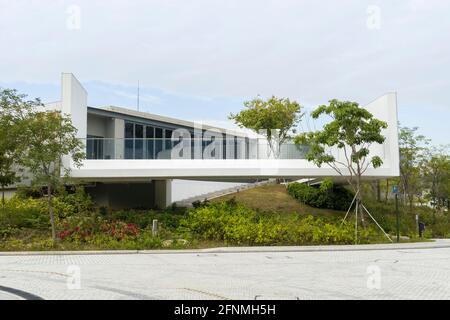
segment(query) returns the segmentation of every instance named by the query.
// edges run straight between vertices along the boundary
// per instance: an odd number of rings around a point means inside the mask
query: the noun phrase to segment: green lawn
[[[306,205],[293,198],[288,194],[285,185],[274,185],[267,185],[241,191],[237,193],[231,194],[216,198],[211,200],[211,202],[218,202],[230,199],[234,197],[238,202],[243,204],[252,209],[265,212],[290,213],[297,213],[306,215],[323,216],[329,216],[331,215],[344,217],[345,212],[327,209],[314,208]]]

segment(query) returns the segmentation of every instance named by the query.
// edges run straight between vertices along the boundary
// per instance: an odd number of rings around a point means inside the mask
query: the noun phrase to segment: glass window
[[[144,129],[143,125],[137,124],[135,124],[134,150],[135,152],[134,158],[137,159],[143,159],[144,154],[143,145],[143,134]]]
[[[104,141],[102,137],[92,136],[88,135],[87,137],[86,154],[86,158],[89,159],[103,159],[103,147]]]
[[[165,150],[169,150],[172,149],[172,140],[171,142],[172,134],[172,130],[170,130],[166,129],[165,132]]]
[[[145,130],[146,138],[146,159],[154,159],[154,128],[150,126],[146,126],[146,132]]]
[[[134,138],[134,124],[132,123],[125,123],[125,138]]]
[[[125,159],[133,159],[134,157],[134,124],[132,123],[127,123],[129,122],[125,123]]]
[[[155,157],[157,160],[159,152],[161,152],[163,149],[163,129],[161,128],[155,128]]]

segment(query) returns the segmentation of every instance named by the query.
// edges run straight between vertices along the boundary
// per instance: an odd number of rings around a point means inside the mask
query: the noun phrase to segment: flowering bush
[[[118,240],[122,240],[127,237],[134,237],[138,236],[139,232],[138,228],[135,224],[131,223],[127,223],[119,221],[115,221],[117,222],[113,222],[107,223],[102,226],[102,230],[104,231],[115,239]]]
[[[98,216],[94,217],[69,217],[63,225],[63,230],[58,234],[58,238],[62,240],[77,241],[89,242],[95,235],[101,234],[108,236],[116,240],[122,240],[128,237],[135,237],[139,235],[139,229],[136,224],[117,221],[109,222]]]

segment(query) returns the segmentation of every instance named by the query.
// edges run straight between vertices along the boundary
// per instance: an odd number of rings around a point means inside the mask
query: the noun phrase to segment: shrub
[[[11,228],[11,227],[18,228],[22,228],[47,229],[49,226],[49,221],[45,199],[31,199],[33,198],[22,199],[18,197],[14,197],[8,200],[7,200],[4,208],[0,208],[0,229]]]
[[[59,218],[63,218],[75,215],[83,215],[88,213],[94,211],[95,208],[94,203],[89,195],[85,192],[83,187],[77,186],[74,192],[69,193],[67,192],[63,192],[59,194],[54,197],[54,208],[56,213],[58,214]]]
[[[136,224],[139,228],[143,229],[151,227],[154,219],[158,220],[159,226],[172,230],[176,229],[179,225],[181,219],[183,218],[184,212],[173,211],[163,212],[151,210],[119,210],[117,211],[112,211],[103,215],[103,217],[109,220],[113,221],[118,220],[123,221],[128,223],[132,223]]]
[[[207,206],[209,203],[210,202],[206,199],[202,201],[198,200],[197,200],[193,202],[192,201],[192,205],[194,208],[198,208]]]
[[[97,215],[91,215],[89,216],[72,216],[65,219],[61,226],[62,231],[57,234],[59,239],[64,240],[79,242],[85,242],[92,238],[95,234],[103,232],[108,221]]]
[[[347,210],[350,205],[354,195],[351,191],[341,186],[334,186],[331,180],[325,179],[320,186],[310,186],[304,183],[290,183],[287,189],[289,194],[301,202],[313,207],[340,210]]]
[[[228,244],[265,245],[275,245],[279,244],[292,245],[315,244],[349,244],[354,243],[354,226],[350,223],[342,226],[334,219],[327,220],[310,216],[302,217],[297,214],[283,215],[258,213],[239,204],[227,202],[211,204],[207,206],[190,210],[188,216],[181,223],[182,227],[186,228],[200,240],[223,241]],[[371,228],[360,231],[360,241],[367,244],[372,239],[380,240],[380,235]]]
[[[415,206],[412,215],[409,208],[410,207],[399,206],[399,221],[400,233],[411,238],[418,238],[418,232],[415,217],[416,213],[419,217],[419,220],[425,223],[427,234],[429,237],[438,238],[446,238],[450,232],[450,222],[447,216],[441,213],[436,213],[434,209],[424,206]],[[396,233],[396,212],[394,203],[379,202],[368,198],[365,202],[368,209],[374,217],[386,231],[386,232],[394,234]]]

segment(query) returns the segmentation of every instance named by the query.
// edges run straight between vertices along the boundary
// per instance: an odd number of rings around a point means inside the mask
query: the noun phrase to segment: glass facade
[[[176,127],[166,127],[137,122],[125,121],[124,128],[124,139],[105,138],[89,135],[86,142],[87,159],[267,159],[267,142],[245,137],[227,135],[217,132],[195,132],[191,129],[188,136],[185,131],[176,141],[171,138]],[[302,147],[289,142],[282,145],[280,159],[304,159],[305,151]],[[176,152],[170,152],[178,145]]]
[[[88,136],[88,137],[86,145],[86,158],[89,159],[103,159],[104,157],[103,153],[104,145],[103,139],[100,138],[95,136],[89,135]]]

